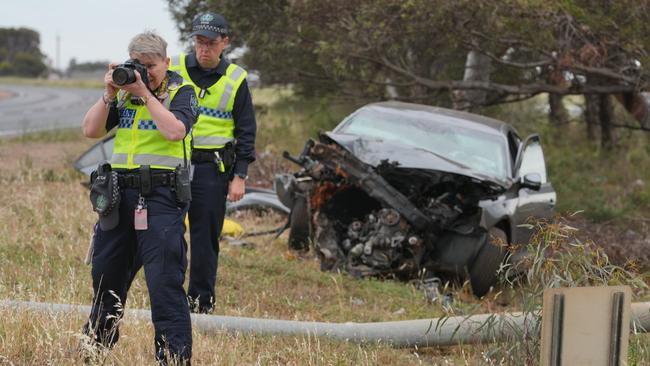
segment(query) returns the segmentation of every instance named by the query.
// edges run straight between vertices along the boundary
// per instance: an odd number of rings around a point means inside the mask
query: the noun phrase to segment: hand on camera
[[[137,70],[134,70],[136,81],[132,83],[121,86],[121,90],[122,89],[128,92],[132,95],[139,97],[143,97],[151,93],[149,92],[148,88],[144,83],[140,74]]]
[[[115,97],[119,88],[116,84],[114,84],[112,76],[113,72],[113,69],[118,65],[114,63],[110,63],[108,66],[108,70],[104,77],[105,89],[105,91],[107,95],[107,97],[111,98]]]

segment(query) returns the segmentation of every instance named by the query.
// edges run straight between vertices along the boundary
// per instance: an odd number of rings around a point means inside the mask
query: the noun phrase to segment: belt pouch
[[[191,201],[191,187],[189,167],[185,167],[177,166],[175,170],[174,178],[175,180],[174,185],[177,201],[181,203],[187,203]]]
[[[109,163],[103,163],[98,165],[97,169],[95,171],[91,172],[90,179],[90,184],[92,185],[97,177],[97,176],[102,175],[103,175],[107,172],[109,172],[113,169]]]
[[[139,168],[140,174],[140,191],[141,195],[146,196],[150,195],[152,191],[152,179],[151,170],[149,165],[144,165]]]
[[[233,166],[235,161],[235,147],[233,143],[232,142],[228,142],[221,150],[220,148],[220,155],[222,159],[223,164],[224,164],[226,172],[229,172]]]

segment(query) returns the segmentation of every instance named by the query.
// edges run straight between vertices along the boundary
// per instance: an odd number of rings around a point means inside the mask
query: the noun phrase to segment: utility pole
[[[56,40],[56,69],[59,71],[61,71],[60,57],[60,36],[57,31]]]

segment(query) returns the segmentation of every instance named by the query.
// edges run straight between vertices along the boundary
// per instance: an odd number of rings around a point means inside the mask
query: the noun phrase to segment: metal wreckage
[[[375,168],[365,163],[338,145],[325,134],[320,136],[321,142],[309,141],[299,158],[287,157],[304,168],[295,175],[284,175],[278,178],[283,183],[276,185],[281,201],[292,208],[289,247],[304,251],[312,239],[323,270],[342,270],[358,277],[393,277],[404,280],[421,277],[427,270],[431,275],[446,272],[456,275],[460,274],[474,252],[467,250],[466,242],[481,242],[486,240],[487,232],[479,227],[480,213],[478,201],[496,193],[494,188],[463,176],[412,169],[400,169],[398,163],[384,160]],[[284,202],[281,186],[287,195],[293,196],[293,202]],[[496,261],[502,258],[498,250]],[[444,247],[437,243],[448,243]]]
[[[546,192],[538,196],[541,186],[538,175],[528,175],[524,178],[498,182],[443,156],[392,140],[371,138],[341,130],[345,120],[332,132],[320,133],[319,141],[309,140],[298,157],[292,157],[285,151],[284,157],[299,165],[303,169],[293,174],[278,175],[275,187],[281,202],[291,209],[289,247],[298,250],[307,250],[312,242],[322,270],[345,271],[356,277],[396,278],[402,280],[440,278],[469,279],[474,293],[479,296],[487,293],[496,280],[496,272],[506,256],[508,242],[516,238],[523,242],[528,240],[515,226],[525,222],[525,216],[549,217],[556,195],[548,183]],[[364,108],[386,111],[398,109],[400,113],[408,113],[409,104],[373,105]],[[502,136],[514,130],[507,124],[500,122],[490,126],[495,135]],[[518,139],[513,151],[520,161],[529,139],[523,142]],[[524,202],[546,203],[545,211]],[[470,114],[453,115],[467,120]],[[513,175],[519,178],[517,169],[513,167]],[[538,142],[538,138],[533,135],[530,142]]]

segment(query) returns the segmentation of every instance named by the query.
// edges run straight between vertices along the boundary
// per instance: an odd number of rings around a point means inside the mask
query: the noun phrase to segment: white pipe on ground
[[[526,326],[530,329],[538,319],[530,313],[526,316],[519,312],[513,313],[499,313],[412,320],[370,323],[333,323],[296,321],[192,314],[194,328],[207,332],[227,331],[231,332],[313,336],[325,336],[342,340],[365,343],[386,343],[396,346],[442,346],[477,343],[488,343],[505,339],[509,336],[522,332]],[[44,313],[61,314],[79,313],[87,316],[90,312],[90,306],[16,301],[5,300],[0,302],[0,309],[20,311],[26,310]],[[638,332],[646,332],[650,327],[650,302],[632,304],[632,329]],[[150,320],[150,311],[139,309],[127,310],[125,317],[133,317],[143,320]]]

